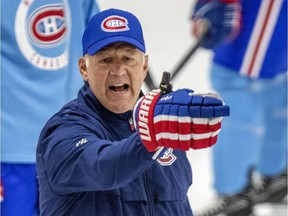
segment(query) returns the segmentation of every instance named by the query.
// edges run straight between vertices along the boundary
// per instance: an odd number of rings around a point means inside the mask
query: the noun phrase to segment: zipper
[[[146,171],[144,174],[144,182],[145,190],[147,198],[148,210],[150,216],[154,216],[153,200],[152,192],[151,187],[149,183],[148,173]]]
[[[128,117],[128,120],[131,131],[134,131],[135,129],[133,119],[131,116],[129,119]]]
[[[151,187],[149,181],[148,173],[146,171],[143,176],[144,185],[147,198],[148,211],[149,215],[150,216],[154,216],[153,201],[153,199]],[[128,120],[131,131],[135,131],[135,129],[134,122],[132,117],[129,117]]]

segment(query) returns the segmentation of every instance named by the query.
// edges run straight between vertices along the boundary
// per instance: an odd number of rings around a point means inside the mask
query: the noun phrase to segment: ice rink
[[[188,50],[195,42],[190,33],[191,29],[189,20],[189,16],[194,0],[102,0],[98,0],[101,10],[112,7],[127,10],[133,12],[141,21],[146,41],[147,53],[150,57],[150,68],[153,77],[157,84],[160,82],[161,76],[163,71],[172,71],[180,61]],[[190,201],[193,209],[196,210],[200,209],[212,202],[214,196],[212,186],[213,178],[211,170],[211,149],[204,149],[206,150],[190,151],[187,153],[192,165],[193,171],[193,184],[189,192]],[[210,60],[213,54],[208,51],[200,48],[185,66],[181,72],[173,82],[174,89],[187,87],[200,92],[209,92],[213,91],[209,82],[208,75]],[[278,205],[274,205],[262,204],[255,207],[256,216],[287,216],[287,202],[285,201]]]

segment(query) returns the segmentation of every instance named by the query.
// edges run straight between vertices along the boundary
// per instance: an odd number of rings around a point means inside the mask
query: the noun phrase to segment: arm
[[[208,49],[212,49],[213,48],[220,43],[226,41],[231,41],[236,38],[240,30],[241,22],[241,7],[240,0],[198,0],[193,8],[191,15],[192,25],[192,34],[198,39],[202,36],[203,28],[205,31],[208,24],[208,30],[203,39],[201,43],[201,46]]]
[[[54,123],[42,133],[41,143],[38,148],[38,159],[43,165],[48,181],[55,193],[64,194],[73,192],[99,190],[109,190],[120,187],[131,181],[152,165],[154,161],[151,160],[153,153],[149,153],[142,144],[138,134],[134,133],[126,139],[119,141],[113,141],[105,140],[101,134],[103,129],[100,126],[95,129],[95,125],[83,124],[88,119],[80,119],[62,119],[60,124]]]
[[[78,113],[55,117],[48,124],[40,136],[37,152],[37,164],[41,166],[40,178],[47,178],[51,187],[56,193],[61,194],[83,191],[104,190],[109,190],[118,188],[128,183],[141,174],[152,165],[157,157],[152,159],[154,152],[163,147],[169,147],[175,149],[188,150],[190,147],[195,149],[208,147],[214,144],[221,127],[221,116],[229,115],[229,107],[223,105],[222,101],[212,97],[197,95],[191,90],[178,90],[160,97],[153,97],[153,107],[150,103],[151,99],[150,95],[158,95],[154,92],[150,93],[140,100],[135,109],[135,120],[139,133],[134,133],[127,138],[120,141],[109,141],[110,133],[105,132],[106,129],[98,122],[94,118],[82,116]],[[146,116],[150,120],[145,126]],[[174,135],[181,138],[175,140]],[[146,139],[147,136],[151,137],[150,141]],[[124,125],[118,125],[119,129]],[[150,112],[146,113],[148,107]]]

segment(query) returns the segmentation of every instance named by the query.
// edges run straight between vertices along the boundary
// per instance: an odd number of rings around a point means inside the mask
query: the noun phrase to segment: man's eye
[[[100,60],[100,63],[108,63],[112,62],[112,59],[110,58],[104,58]]]
[[[124,60],[128,62],[130,62],[134,60],[134,58],[128,57],[124,57]]]

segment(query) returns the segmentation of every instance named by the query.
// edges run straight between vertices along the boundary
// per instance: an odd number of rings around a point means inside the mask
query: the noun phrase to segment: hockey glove
[[[203,26],[208,25],[205,30],[205,34],[202,39],[201,46],[208,49],[214,48],[218,43],[225,41],[230,41],[236,38],[240,30],[241,10],[241,6],[238,0],[198,0],[192,12],[191,18],[193,22],[192,28],[192,32],[194,36],[198,39],[202,36]]]
[[[221,99],[214,94],[208,94],[202,95],[194,93],[192,90],[186,89],[181,89],[176,91],[160,96],[160,90],[153,90],[143,97],[139,99],[134,109],[134,117],[135,127],[140,135],[142,141],[148,151],[153,152],[160,146],[183,150],[198,149],[209,147],[216,143],[218,134],[221,128],[222,116],[229,116],[230,110],[228,106],[224,105]]]

